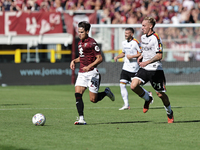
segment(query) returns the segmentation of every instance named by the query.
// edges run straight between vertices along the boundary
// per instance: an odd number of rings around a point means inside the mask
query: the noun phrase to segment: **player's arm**
[[[141,53],[139,53],[135,55],[127,55],[126,57],[129,59],[136,58],[140,57]]]
[[[73,71],[75,68],[75,64],[80,62],[80,57],[77,58],[71,61],[70,66],[70,67]]]
[[[132,50],[136,50],[135,49],[137,50],[137,54],[135,55],[128,55],[126,56],[129,60],[133,58],[139,58],[140,57],[142,52],[141,49],[140,43],[136,40],[135,42],[136,42],[135,46],[132,47]]]
[[[122,58],[125,56],[125,53],[123,52],[118,55],[119,56],[114,57],[114,61],[117,62],[117,59]]]
[[[143,57],[144,56],[140,55],[137,60],[138,65],[140,62],[142,62]]]
[[[142,67],[144,67],[148,65],[149,64],[153,63],[157,61],[160,61],[162,58],[162,53],[157,53],[154,57],[147,61],[143,62],[139,62],[139,66]]]
[[[87,66],[86,66],[82,68],[84,72],[85,70],[85,72],[89,71],[90,68],[95,67],[103,61],[102,55],[100,54],[98,55],[96,55],[96,60],[92,63]]]

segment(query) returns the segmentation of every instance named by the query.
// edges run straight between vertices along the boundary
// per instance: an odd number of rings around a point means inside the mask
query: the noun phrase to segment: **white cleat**
[[[106,93],[109,98],[113,101],[115,101],[115,97],[113,93],[111,91],[109,87],[106,87],[105,90]]]
[[[84,119],[79,119],[79,120],[74,122],[74,125],[86,125],[87,124]]]
[[[130,110],[130,106],[123,106],[123,107],[118,110]]]

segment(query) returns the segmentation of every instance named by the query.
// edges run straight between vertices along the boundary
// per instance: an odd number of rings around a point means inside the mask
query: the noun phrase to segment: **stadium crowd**
[[[50,12],[54,11],[58,12],[62,12],[66,10],[74,10],[72,11],[81,10],[103,10],[103,14],[104,15],[100,16],[101,22],[105,22],[109,19],[111,24],[132,24],[141,23],[141,21],[145,16],[149,15],[156,18],[157,23],[175,23],[173,24],[182,23],[196,23],[200,22],[200,0],[0,0],[0,11],[23,11],[28,12],[35,11]]]

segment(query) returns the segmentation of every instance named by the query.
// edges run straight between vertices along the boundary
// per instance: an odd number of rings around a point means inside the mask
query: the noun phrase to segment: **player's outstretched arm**
[[[114,57],[114,61],[117,62],[117,59],[122,58],[125,56],[125,52],[124,54],[123,52],[118,55],[119,56]]]

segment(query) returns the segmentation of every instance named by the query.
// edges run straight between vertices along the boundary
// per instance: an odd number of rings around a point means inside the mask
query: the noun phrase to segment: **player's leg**
[[[168,118],[168,123],[173,123],[174,121],[173,111],[172,111],[169,99],[166,93],[165,94],[166,90],[165,85],[166,82],[164,73],[161,69],[160,71],[156,71],[156,72],[151,81],[150,81],[153,88],[155,89],[158,96],[162,101],[164,105],[164,107],[166,111]]]
[[[99,90],[99,89],[101,78],[100,74],[94,70],[92,75],[91,76],[88,86],[89,88],[90,101],[94,103],[98,103],[97,102],[102,100],[105,96],[108,96],[113,102],[115,99],[114,95],[108,87],[102,92],[98,92]]]
[[[124,103],[123,107],[118,110],[125,110],[130,109],[130,108],[128,100],[128,92],[126,86],[126,84],[129,82],[127,80],[121,79],[120,82],[120,89],[122,98],[124,102]]]
[[[132,82],[131,83],[131,89],[140,97],[145,100],[145,102],[143,108],[143,112],[146,113],[148,111],[149,107],[149,105],[153,103],[153,98],[152,93],[147,91],[143,88],[140,86],[143,82],[142,81],[142,80],[137,77],[138,78],[133,78]]]
[[[102,100],[103,100],[104,97],[107,96],[113,101],[115,100],[115,96],[114,95],[111,91],[109,87],[106,87],[104,91],[102,92],[95,93],[94,91],[89,91],[90,99],[91,102],[96,103]],[[91,89],[90,87],[89,90]]]
[[[128,100],[128,92],[126,86],[126,85],[131,82],[131,77],[132,77],[136,74],[134,73],[129,72],[127,71],[123,70],[121,71],[120,80],[120,89],[122,98],[124,102],[124,103],[123,107],[118,110],[125,110],[130,109],[129,103]]]
[[[75,91],[76,105],[79,116],[79,120],[74,123],[75,125],[82,124],[86,124],[86,123],[84,119],[84,112],[83,114],[84,109],[84,105],[82,97],[83,94],[86,89],[86,87],[79,86],[75,86]]]
[[[170,102],[168,96],[167,97],[166,93],[162,92],[156,92],[159,98],[161,98],[162,101],[164,105],[164,107],[166,111],[168,119],[168,123],[173,123],[174,121],[174,117],[173,112],[171,108]]]
[[[141,68],[140,68],[134,78],[132,79],[131,86],[132,91],[136,92],[135,93],[146,101],[149,101],[150,97],[149,99],[149,91],[148,93],[145,89],[140,86],[141,85],[147,83],[149,81],[147,71]]]
[[[84,119],[84,112],[83,114],[84,109],[84,105],[83,101],[82,96],[85,91],[87,87],[87,81],[85,76],[88,76],[84,73],[79,73],[76,81],[75,88],[75,94],[76,102],[76,106],[79,116],[78,122],[77,120],[74,124],[77,125],[82,124],[86,124],[85,120]]]

